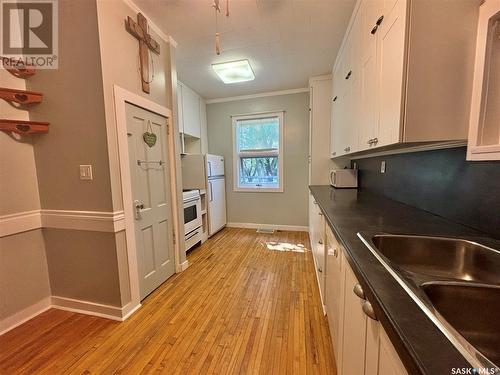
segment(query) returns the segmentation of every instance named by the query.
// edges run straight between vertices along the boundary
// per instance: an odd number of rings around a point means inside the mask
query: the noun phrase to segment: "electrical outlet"
[[[92,167],[92,165],[81,165],[79,166],[80,176],[80,180],[93,180]]]
[[[383,161],[381,163],[380,171],[382,174],[386,172],[386,163],[387,162]]]

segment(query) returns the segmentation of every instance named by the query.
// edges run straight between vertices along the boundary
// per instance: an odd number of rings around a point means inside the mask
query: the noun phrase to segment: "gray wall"
[[[230,102],[207,104],[207,113],[209,152],[213,154],[219,154],[225,156],[227,209],[228,222],[239,223],[247,223],[306,226],[308,222],[307,213],[308,185],[308,166],[307,162],[308,150],[309,93],[304,93],[249,99]],[[233,148],[231,115],[248,114],[266,111],[285,111],[283,128],[284,134],[284,193],[233,192]]]
[[[73,2],[61,1],[59,5],[59,68],[55,70],[39,70],[36,75],[27,80],[28,89],[44,93],[44,101],[30,110],[30,119],[36,121],[50,121],[49,134],[35,138],[34,147],[41,205],[43,209],[112,211],[111,188],[107,145],[102,76],[101,74],[96,1]],[[83,181],[79,179],[79,164],[93,164],[93,181]]]
[[[0,320],[4,319],[50,296],[51,294],[44,243],[41,230],[34,230],[0,238]]]

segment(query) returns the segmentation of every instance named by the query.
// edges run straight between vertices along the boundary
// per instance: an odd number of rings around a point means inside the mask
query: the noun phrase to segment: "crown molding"
[[[151,19],[140,7],[131,0],[123,0],[125,4],[126,4],[137,13],[141,13],[145,16],[148,21],[148,23],[153,31],[165,42],[171,45],[176,48],[178,44],[171,36],[164,33]]]

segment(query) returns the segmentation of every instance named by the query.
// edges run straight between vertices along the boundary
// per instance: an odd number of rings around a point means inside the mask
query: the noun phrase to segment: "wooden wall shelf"
[[[49,124],[48,122],[42,122],[28,121],[14,120],[0,119],[0,131],[13,132],[19,134],[43,134],[48,132],[48,128]]]
[[[9,73],[18,78],[25,79],[30,77],[34,75],[36,72],[35,68],[31,66],[27,66],[22,64],[18,64],[18,66],[14,67],[8,64],[6,64],[4,59],[2,59],[2,61],[4,69],[8,71]]]
[[[29,91],[12,89],[6,88],[0,88],[0,98],[10,102],[21,104],[32,104],[39,103],[43,101],[43,94],[41,93]]]

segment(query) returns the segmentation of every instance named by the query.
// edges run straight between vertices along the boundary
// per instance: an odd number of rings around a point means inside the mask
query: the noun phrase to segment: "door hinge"
[[[166,123],[167,131],[167,135],[170,135],[170,125],[168,119],[167,119]]]
[[[173,231],[173,244],[176,245],[176,238],[175,231]]]

